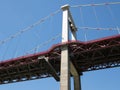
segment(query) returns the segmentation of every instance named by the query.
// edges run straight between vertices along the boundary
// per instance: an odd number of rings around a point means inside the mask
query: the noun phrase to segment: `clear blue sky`
[[[116,2],[120,1],[120,0],[18,0],[1,0],[0,3],[0,40],[3,40],[13,34],[23,29],[28,26],[29,26],[42,18],[59,9],[60,9],[61,6],[65,4],[69,4],[70,6],[82,4],[98,3],[111,2]],[[1,61],[4,60],[11,58],[14,58],[18,56],[23,55],[23,53],[42,43],[51,38],[59,33],[61,33],[61,26],[62,10],[61,12],[50,18],[41,24],[32,29],[32,30],[28,31],[14,39],[9,41],[6,43],[2,45],[0,45],[0,57]],[[120,27],[120,5],[111,5],[109,6],[98,6],[92,7],[74,8],[70,8],[72,14],[76,25],[78,27],[85,27],[83,26],[92,27],[100,27],[107,28],[111,27],[113,28]],[[119,90],[120,88],[120,78],[119,80],[120,72],[120,68],[111,68],[113,69],[98,70],[100,71],[85,72],[81,78],[82,86],[82,90]],[[3,85],[0,85],[0,90],[59,90],[60,83],[55,81],[54,78],[45,78],[47,79],[42,79],[30,81],[16,83]],[[78,40],[83,41],[87,40],[91,40],[107,36],[115,35],[118,34],[118,30],[111,31],[105,30],[101,31],[95,30],[83,30],[79,29],[77,34]],[[60,38],[39,49],[39,51],[47,50],[49,48],[54,44],[60,42]],[[73,86],[72,85],[72,90],[73,90]]]

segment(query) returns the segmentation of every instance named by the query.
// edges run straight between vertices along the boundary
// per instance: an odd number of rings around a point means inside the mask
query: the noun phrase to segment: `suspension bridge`
[[[74,79],[74,90],[81,90],[81,86],[80,77],[83,73],[84,72],[103,69],[109,68],[118,67],[120,66],[120,43],[119,26],[115,26],[114,28],[109,27],[105,28],[98,27],[100,28],[94,27],[79,27],[75,25],[75,21],[69,8],[94,7],[93,9],[97,23],[99,24],[97,14],[95,10],[95,6],[107,6],[109,11],[110,11],[112,17],[114,18],[110,8],[109,5],[115,5],[120,4],[120,2],[113,2],[109,3],[91,4],[71,6],[67,5],[61,7],[63,14],[62,12],[62,34],[60,34],[60,33],[41,44],[24,53],[22,56],[17,56],[17,57],[1,61],[0,64],[0,84],[4,84],[13,83],[30,80],[39,79],[43,78],[54,77],[56,81],[60,81],[60,86],[61,90],[70,90],[70,77],[72,76]],[[76,34],[78,29],[87,30],[97,30],[102,31],[100,30],[118,31],[118,35],[115,35],[102,38],[88,41],[86,35],[85,36],[86,41],[81,41],[77,38]],[[21,35],[44,22],[49,18],[52,17],[60,12],[61,10],[58,10],[41,19],[40,20],[24,29],[23,29],[16,33],[3,40],[0,41],[0,45],[3,45]],[[54,45],[49,49],[43,52],[36,51],[39,49],[39,48],[48,44],[59,38],[61,35],[62,37],[62,42],[60,42]],[[82,16],[81,14],[81,19],[83,20]],[[84,20],[82,23],[84,24]]]

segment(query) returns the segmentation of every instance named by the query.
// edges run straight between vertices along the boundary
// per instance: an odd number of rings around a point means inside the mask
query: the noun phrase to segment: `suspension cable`
[[[100,27],[100,23],[98,17],[95,7],[93,5],[92,10],[93,8],[93,13],[94,13],[97,24],[98,27]]]
[[[103,28],[91,27],[77,27],[77,29],[81,30],[79,29],[90,30],[120,30],[120,28],[116,27],[118,28]]]
[[[39,49],[44,46],[48,45],[48,43],[52,42],[61,36],[61,34],[57,34],[57,35],[51,38],[43,43],[39,45],[38,45],[25,53],[25,54],[29,54],[31,52],[35,52],[36,53],[38,49]]]
[[[120,30],[117,24],[117,19],[116,19],[114,14],[113,13],[112,8],[111,10],[110,6],[106,5],[107,8],[112,18],[113,22],[114,22],[118,32],[119,35],[120,33],[120,31],[118,30]]]
[[[43,18],[42,18],[38,21],[31,25],[25,28],[14,34],[5,39],[0,41],[0,45],[5,43],[8,42],[8,41],[13,39],[14,38],[15,38],[25,32],[30,30],[36,26],[42,23],[49,18],[60,12],[60,9],[56,11]]]
[[[71,6],[72,8],[83,7],[84,7],[97,6],[109,5],[120,4],[120,2],[107,2],[105,3],[92,4],[84,4]]]
[[[80,8],[80,17],[82,25],[83,26],[85,26],[85,24],[83,16],[82,7],[78,7]],[[87,33],[85,29],[84,31],[84,38],[86,42],[87,40]]]
[[[80,8],[80,17],[82,25],[83,27],[85,24],[83,16],[82,8],[80,6],[79,10]]]

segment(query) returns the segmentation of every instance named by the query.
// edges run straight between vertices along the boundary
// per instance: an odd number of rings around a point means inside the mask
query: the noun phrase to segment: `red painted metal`
[[[61,51],[61,46],[66,45],[69,47],[70,59],[73,63],[80,74],[83,72],[89,71],[102,69],[116,67],[120,66],[120,35],[116,35],[116,36],[109,37],[96,40],[88,41],[89,42],[71,41],[54,45],[53,47],[48,50],[44,52],[34,54],[23,56],[13,59],[8,60],[1,62],[0,63],[0,84],[4,84],[22,81],[37,79],[41,78],[52,77],[51,71],[49,67],[47,65],[44,59],[44,58],[37,59],[40,57],[44,56],[49,58],[49,61],[59,76],[60,74],[60,69]]]

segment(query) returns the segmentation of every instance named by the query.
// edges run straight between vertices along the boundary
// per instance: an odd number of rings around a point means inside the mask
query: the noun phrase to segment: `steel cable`
[[[6,43],[8,41],[13,39],[14,38],[15,38],[25,32],[30,30],[36,26],[40,24],[49,18],[53,16],[59,12],[60,12],[60,9],[56,11],[43,18],[31,25],[25,28],[14,34],[5,39],[0,41],[0,45]]]

